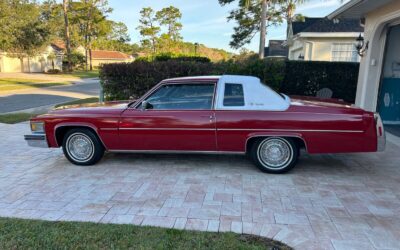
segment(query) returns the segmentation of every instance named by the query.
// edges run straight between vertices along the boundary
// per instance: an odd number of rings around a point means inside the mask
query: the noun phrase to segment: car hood
[[[79,113],[83,114],[102,113],[108,113],[121,112],[127,108],[129,103],[132,103],[132,101],[111,101],[113,102],[92,103],[72,105],[63,106],[56,108],[49,112],[50,115],[65,114],[74,114]]]

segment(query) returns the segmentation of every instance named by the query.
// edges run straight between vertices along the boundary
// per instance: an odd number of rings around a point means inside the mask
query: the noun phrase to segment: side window
[[[214,84],[206,84],[174,84],[164,85],[146,99],[146,100],[150,105],[151,109],[158,110],[210,110],[212,107],[214,91]]]
[[[242,84],[238,84],[226,83],[225,86],[224,97],[223,102],[223,106],[243,106],[245,105],[244,98],[243,86]]]

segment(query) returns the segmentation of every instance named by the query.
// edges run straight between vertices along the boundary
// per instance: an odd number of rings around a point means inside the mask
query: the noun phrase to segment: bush
[[[49,74],[57,74],[61,73],[61,70],[57,69],[50,69],[46,72]]]
[[[125,100],[131,97],[138,98],[159,82],[167,78],[198,75],[206,75],[210,74],[211,63],[202,63],[190,61],[186,62],[176,61],[155,61],[154,62],[138,61],[131,63],[105,64],[100,67],[100,77],[104,92],[107,100]]]
[[[254,58],[242,61],[230,61],[214,63],[201,60],[197,61],[190,60],[186,61],[182,58],[172,58],[167,60],[143,61],[139,60],[131,63],[123,64],[106,64],[101,66],[100,71],[100,78],[107,100],[116,100],[127,99],[132,96],[136,98],[141,96],[157,83],[168,78],[188,76],[233,74],[238,75],[249,75],[258,77],[265,83],[276,90],[291,95],[298,95],[315,96],[316,92],[325,87],[332,89],[335,98],[342,99],[348,102],[354,103],[357,82],[359,63],[351,63],[313,62],[291,61],[287,61],[276,59],[269,59],[261,60]]]
[[[287,61],[286,63],[285,76],[282,84],[280,90],[282,92],[289,95],[296,95],[315,96],[317,91],[323,88],[330,88],[333,92],[333,98],[342,99],[347,102],[351,103],[355,103],[355,98],[359,68],[359,63],[331,62],[313,62],[309,61],[305,62],[301,61]]]

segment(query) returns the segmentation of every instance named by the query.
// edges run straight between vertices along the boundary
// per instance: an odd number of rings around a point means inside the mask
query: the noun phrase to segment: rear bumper
[[[44,134],[33,134],[29,135],[25,135],[24,138],[28,145],[32,147],[48,148],[49,147],[47,142],[46,135]]]
[[[386,146],[386,136],[384,127],[380,115],[377,113],[375,113],[375,119],[377,138],[377,151],[380,152],[384,151]]]

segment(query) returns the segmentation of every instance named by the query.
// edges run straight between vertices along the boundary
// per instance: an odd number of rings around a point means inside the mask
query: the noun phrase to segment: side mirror
[[[147,101],[143,101],[141,105],[142,110],[152,109],[153,106],[148,102]]]

